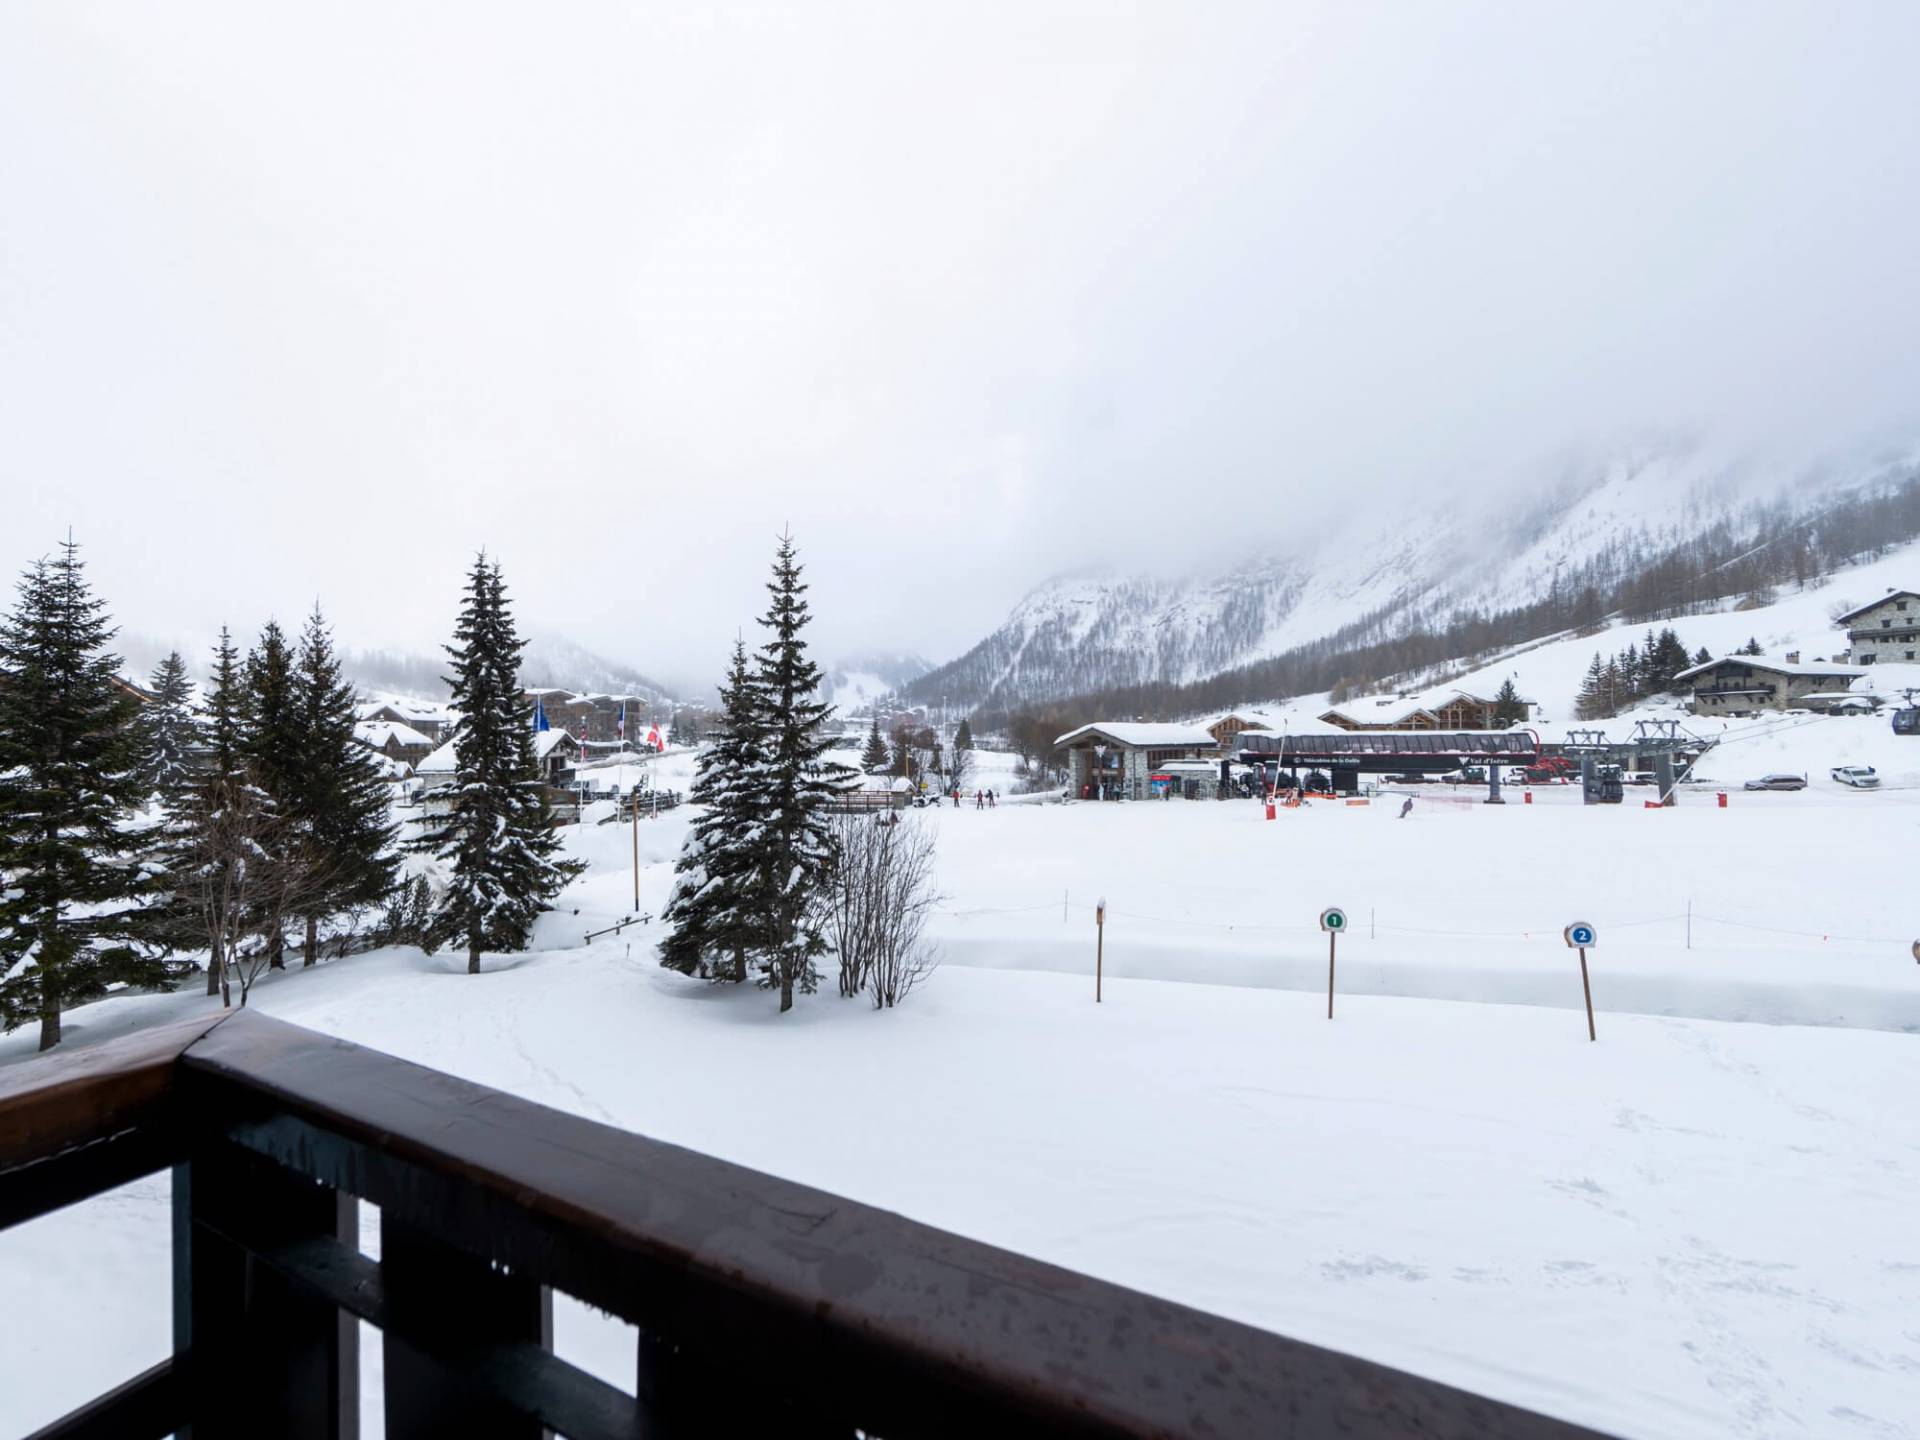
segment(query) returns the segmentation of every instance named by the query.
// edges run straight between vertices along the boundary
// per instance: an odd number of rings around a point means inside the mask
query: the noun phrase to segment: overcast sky
[[[1545,452],[1653,433],[1708,433],[1783,454],[1920,433],[1920,4],[1292,4],[697,6],[114,4],[0,4],[0,567],[10,573],[73,529],[126,627],[188,643],[326,603],[345,645],[429,648],[448,633],[463,565],[482,544],[502,557],[524,619],[673,679],[711,676],[735,628],[755,615],[774,534],[790,522],[812,567],[821,647],[956,653],[1049,572],[1141,550],[1157,529],[1253,538],[1295,508],[1520,475]]]

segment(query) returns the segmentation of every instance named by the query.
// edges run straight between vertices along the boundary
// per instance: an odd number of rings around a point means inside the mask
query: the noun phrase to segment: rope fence
[[[1603,918],[1593,922],[1601,929],[1611,931],[1669,924],[1718,925],[1744,931],[1820,941],[1855,944],[1908,946],[1914,937],[1856,935],[1835,930],[1818,930],[1732,919],[1696,909],[1633,919]],[[1108,905],[1108,919],[1226,933],[1275,934],[1320,934],[1319,926],[1312,922],[1285,923],[1224,921],[1195,917],[1167,917]],[[1369,918],[1367,932],[1412,937],[1562,942],[1562,922],[1499,930],[1456,929],[1393,924]],[[952,919],[1059,912],[1065,921],[1075,914],[1089,921],[1094,918],[1095,905],[1062,901],[1010,907],[965,908],[936,907],[936,913]]]

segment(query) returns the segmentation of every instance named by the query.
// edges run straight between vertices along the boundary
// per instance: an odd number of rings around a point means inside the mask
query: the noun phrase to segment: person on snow
[[[1409,795],[1405,799],[1400,813],[1399,818],[1407,818],[1410,813],[1415,798]]]
[[[976,789],[976,809],[980,810],[985,808],[984,795],[982,791]]]
[[[990,787],[986,793],[987,804],[988,808],[994,808],[996,803],[995,793]]]

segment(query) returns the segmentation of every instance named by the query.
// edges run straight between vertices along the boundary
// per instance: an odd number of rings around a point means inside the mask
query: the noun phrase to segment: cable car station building
[[[1114,800],[1151,798],[1175,783],[1187,795],[1186,781],[1197,777],[1183,765],[1178,772],[1162,768],[1173,762],[1212,761],[1218,753],[1215,737],[1200,725],[1127,722],[1088,724],[1058,738],[1054,748],[1068,751],[1069,795],[1084,799]],[[1205,795],[1195,794],[1195,798],[1211,798],[1213,786],[1208,784]]]

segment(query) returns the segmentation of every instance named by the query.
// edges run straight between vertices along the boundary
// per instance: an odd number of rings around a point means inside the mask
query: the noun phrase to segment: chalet
[[[1381,699],[1369,702],[1352,702],[1331,708],[1317,717],[1322,723],[1347,731],[1434,730],[1440,728],[1439,720],[1432,711],[1402,700]]]
[[[1156,791],[1153,776],[1169,774],[1163,767],[1169,762],[1217,759],[1218,745],[1209,729],[1193,724],[1117,722],[1085,725],[1056,739],[1055,748],[1068,751],[1070,793],[1081,798],[1111,800],[1148,798]]]
[[[539,778],[548,786],[557,786],[570,776],[581,752],[579,742],[564,730],[550,729],[533,735],[533,747]],[[456,783],[456,740],[449,739],[418,763],[414,772],[421,782],[424,798],[431,804],[436,792],[448,790]]]
[[[451,722],[445,711],[434,706],[410,702],[363,702],[355,707],[356,721],[360,723],[384,723],[406,727],[425,737],[430,749],[440,743],[451,729]]]
[[[534,752],[536,765],[541,779],[549,785],[558,785],[567,777],[581,756],[582,748],[575,736],[557,728],[534,734]]]
[[[362,720],[354,725],[354,737],[373,750],[392,760],[413,766],[426,759],[436,749],[432,738],[405,724],[389,720]]]
[[[1204,726],[1214,740],[1215,745],[1224,751],[1234,748],[1231,743],[1234,737],[1247,730],[1267,731],[1283,728],[1279,718],[1258,711],[1241,710],[1224,713]]]
[[[1804,707],[1810,696],[1845,691],[1866,672],[1860,668],[1824,661],[1800,663],[1797,654],[1781,660],[1749,655],[1728,656],[1691,667],[1675,676],[1677,683],[1690,685],[1692,714],[1732,716],[1761,711]]]
[[[1845,628],[1851,648],[1851,657],[1859,665],[1920,661],[1920,593],[1912,590],[1893,590],[1878,599],[1837,616],[1836,624]]]
[[[1495,720],[1497,700],[1457,689],[1432,692],[1423,697],[1378,697],[1348,702],[1330,709],[1317,717],[1322,723],[1347,731],[1489,731],[1499,728]],[[1533,717],[1535,702],[1522,699],[1527,718]]]

